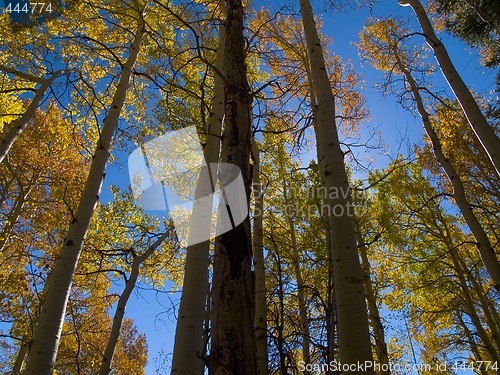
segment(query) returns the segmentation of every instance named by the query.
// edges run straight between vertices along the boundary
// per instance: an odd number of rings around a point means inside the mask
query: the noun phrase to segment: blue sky
[[[333,38],[333,46],[324,46],[332,49],[345,60],[351,59],[355,68],[362,73],[365,82],[363,92],[366,98],[371,119],[362,130],[363,137],[367,137],[367,126],[374,126],[380,131],[383,144],[388,144],[388,151],[394,155],[400,145],[399,143],[403,137],[407,137],[411,143],[421,142],[423,132],[420,119],[402,108],[392,96],[384,97],[374,89],[374,83],[381,80],[381,74],[365,64],[361,64],[356,47],[351,43],[359,40],[358,33],[362,28],[368,16],[383,17],[391,14],[405,18],[412,17],[411,28],[419,31],[410,8],[401,8],[396,0],[385,0],[374,5],[372,15],[368,9],[338,13],[330,12],[323,14],[323,33]],[[155,375],[155,358],[158,359],[160,350],[167,354],[172,353],[173,339],[175,332],[175,319],[172,308],[178,301],[179,293],[171,294],[145,290],[140,290],[133,294],[126,310],[126,316],[134,319],[139,331],[146,334],[149,347],[149,362],[146,375]],[[478,54],[453,37],[443,34],[441,36],[453,61],[467,84],[479,93],[487,93],[495,88],[494,83],[495,72],[480,67]],[[117,164],[108,166],[108,171],[103,190],[103,200],[109,199],[110,195],[107,191],[109,184],[118,184],[125,187],[128,182],[128,172],[125,160],[119,160]],[[439,71],[432,80],[433,84],[440,87],[447,87]],[[380,158],[375,165],[381,168],[387,163],[388,159]],[[273,0],[266,3],[278,9],[283,3]],[[317,2],[312,6],[317,10],[323,7],[321,3]],[[291,4],[298,11],[298,2]],[[171,286],[170,282],[166,288],[167,292]],[[159,361],[164,361],[166,357],[161,357]],[[306,159],[313,156],[304,155]],[[119,292],[114,288],[111,292]],[[431,54],[430,59],[434,62]],[[405,152],[404,146],[401,151]]]

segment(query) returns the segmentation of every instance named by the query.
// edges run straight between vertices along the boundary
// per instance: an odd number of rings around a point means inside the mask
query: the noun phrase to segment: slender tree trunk
[[[443,44],[436,35],[424,8],[418,0],[398,0],[400,5],[407,6],[411,6],[417,16],[419,22],[428,44],[432,49],[444,76],[459,102],[470,125],[490,159],[498,175],[500,176],[500,140],[496,135],[493,128],[489,125],[479,106],[454,66]]]
[[[407,80],[411,91],[416,102],[418,111],[422,119],[423,125],[426,132],[431,141],[436,159],[445,172],[453,188],[453,196],[458,207],[468,226],[475,238],[477,247],[484,265],[492,280],[496,290],[500,292],[500,264],[497,258],[488,236],[473,211],[471,205],[466,196],[465,189],[460,177],[449,160],[443,153],[441,144],[438,136],[434,130],[430,121],[429,115],[426,110],[417,85],[411,74],[401,60],[396,50],[395,57],[399,68]]]
[[[329,78],[326,69],[320,40],[318,35],[311,5],[308,0],[300,0],[300,6],[311,68],[311,72],[314,90],[317,98],[317,104],[314,110],[314,124],[318,154],[318,160],[321,179],[328,193],[325,202],[329,211],[329,221],[331,232],[335,290],[337,306],[339,346],[340,361],[344,364],[355,364],[373,360],[371,349],[368,321],[363,282],[363,275],[358,256],[354,222],[353,209],[349,183],[344,164],[344,157],[338,137],[335,119],[335,104]],[[374,374],[373,370],[363,371],[345,371],[345,374]],[[337,198],[332,198],[330,193],[337,192]]]
[[[260,179],[260,151],[256,140],[253,139],[252,146],[253,168],[253,185],[254,201],[253,240],[254,271],[255,277],[255,329],[256,343],[257,369],[259,375],[268,375],[267,329],[267,307],[265,273],[265,263],[263,249],[263,196],[263,192]]]
[[[500,337],[498,329],[498,315],[489,298],[484,292],[484,290],[482,286],[475,277],[470,277],[470,281],[472,285],[472,291],[468,288],[467,293],[470,295],[471,301],[478,301],[483,313],[491,334],[493,341],[496,345],[495,353],[496,356],[500,355]],[[457,272],[461,272],[462,277],[469,272],[462,258],[456,254],[456,263]],[[453,247],[453,251],[456,253],[456,251]],[[474,291],[474,294],[470,293]],[[466,281],[464,277],[464,282]]]
[[[336,304],[334,290],[333,263],[331,255],[331,251],[327,252],[328,259],[328,287],[327,296],[328,294],[327,304],[328,304],[326,317],[327,346],[327,359],[328,363],[338,360],[337,355],[337,342],[335,333],[336,333],[337,322],[336,311]],[[331,243],[330,232],[327,220],[325,219],[325,224],[327,244],[327,249],[331,249]],[[330,375],[338,374],[339,372],[329,369],[328,370],[327,374]]]
[[[457,257],[459,265],[463,271],[462,272],[469,275],[469,280],[472,284],[472,288],[475,293],[474,299],[477,299],[482,309],[496,343],[500,349],[500,344],[499,340],[500,336],[500,317],[496,308],[495,304],[484,290],[484,283],[479,279],[471,275],[469,270],[463,259],[461,257]]]
[[[21,375],[22,373],[22,368],[24,364],[26,356],[28,352],[29,347],[29,343],[27,341],[23,341],[18,351],[15,362],[14,363],[12,371],[12,375]]]
[[[280,374],[287,374],[286,356],[285,345],[284,331],[285,317],[284,294],[285,294],[283,286],[283,278],[281,266],[281,260],[278,254],[278,271],[279,293],[279,317],[277,327],[277,342],[279,357],[279,362]],[[275,251],[278,251],[277,247]]]
[[[302,343],[302,355],[304,363],[311,363],[310,346],[310,338],[309,323],[307,315],[307,307],[304,289],[304,284],[300,268],[300,262],[297,242],[295,228],[291,217],[287,217],[287,220],[291,236],[292,244],[291,244],[293,252],[293,261],[295,277],[297,284],[297,295],[299,306],[299,316],[301,329]],[[309,371],[304,371],[304,374],[309,374]]]
[[[378,363],[387,366],[387,371],[381,370],[376,373],[382,375],[390,375],[388,352],[385,337],[384,329],[378,308],[376,296],[371,279],[371,268],[367,253],[367,249],[364,243],[364,239],[360,231],[359,225],[357,227],[357,232],[359,247],[359,252],[361,257],[363,272],[364,270],[364,284],[370,320],[375,340],[375,350]]]
[[[203,328],[206,312],[207,291],[209,290],[208,274],[209,262],[210,240],[187,246],[186,253],[186,259],[182,294],[176,327],[171,374],[190,375],[202,375],[204,371],[204,360],[202,355],[204,351]],[[221,129],[224,112],[224,88],[223,79],[219,74],[223,70],[225,35],[225,28],[223,24],[219,27],[219,42],[215,65],[218,71],[214,73],[214,96],[206,134],[206,144],[204,150],[205,160],[208,166],[201,171],[199,181],[195,193],[195,202],[193,206],[192,217],[198,219],[196,227],[189,228],[197,232],[204,231],[209,238],[210,230],[213,200],[205,198],[214,192],[213,186],[209,188],[205,185],[207,179],[213,182],[212,173],[216,170],[210,167],[219,162]],[[202,215],[206,216],[204,229],[199,227],[201,223],[198,218]],[[202,205],[200,201],[200,197],[205,197]]]
[[[486,284],[482,280],[472,276],[468,270],[467,266],[461,257],[459,260],[460,264],[463,270],[469,274],[469,279],[476,294],[476,297],[480,304],[484,312],[485,316],[490,318],[491,324],[491,328],[500,338],[500,316],[497,310],[496,302],[492,300],[490,296],[485,292],[484,287]]]
[[[126,281],[124,290],[120,296],[118,302],[113,319],[112,327],[104,353],[102,362],[99,371],[99,375],[106,375],[110,374],[112,361],[116,346],[118,341],[127,303],[131,294],[135,287],[137,279],[139,275],[140,268],[143,262],[150,257],[153,252],[159,247],[168,236],[169,232],[167,231],[160,236],[143,254],[134,257],[131,268],[131,272],[128,280]]]
[[[462,316],[458,312],[457,315],[460,324],[463,328],[465,332],[465,336],[466,336],[471,348],[471,351],[474,355],[475,360],[478,361],[484,361],[483,357],[482,357],[471,331],[470,330],[463,320]],[[487,375],[486,369],[485,371],[486,366],[482,366],[480,367],[481,373],[483,375]]]
[[[304,363],[309,364],[311,363],[310,348],[310,337],[309,324],[307,314],[307,308],[304,287],[300,265],[300,259],[295,228],[292,217],[286,213],[286,208],[285,210],[285,214],[291,238],[291,246],[293,254],[293,266],[295,275],[294,276],[297,283],[297,296],[299,307],[299,316],[302,340],[302,355]],[[287,185],[285,180],[283,180],[283,187],[284,207],[290,207],[290,203],[288,199]],[[310,374],[307,370],[303,372],[306,375]]]
[[[277,335],[276,340],[277,348],[279,356],[279,368],[280,374],[287,374],[286,355],[285,349],[284,326],[285,315],[284,296],[285,295],[284,286],[283,274],[281,262],[281,258],[279,252],[278,247],[274,240],[274,234],[271,230],[271,234],[270,238],[273,244],[274,249],[276,257],[277,278],[278,294],[278,308],[276,322],[276,329]],[[271,212],[271,221],[273,220]]]
[[[40,83],[40,85],[35,92],[35,96],[30,103],[24,114],[10,124],[7,132],[4,137],[0,142],[0,163],[2,162],[17,138],[18,138],[29,123],[33,118],[37,109],[39,108],[41,102],[47,91],[55,80],[67,71],[64,70],[56,71],[47,79],[43,79],[26,74],[4,66],[0,65],[0,69],[18,76]]]
[[[465,303],[465,307],[470,318],[475,328],[480,339],[482,340],[487,352],[488,352],[492,361],[500,361],[500,358],[497,353],[497,350],[484,328],[478,315],[471,295],[470,290],[464,277],[462,268],[460,266],[458,259],[458,255],[454,246],[447,243],[447,245],[456,273],[458,280],[462,290]]]
[[[214,259],[213,320],[215,320],[215,329],[212,333],[211,364],[211,372],[216,375],[257,375],[254,321],[255,296],[252,278],[252,249],[249,216],[233,229],[219,237],[219,246]],[[226,39],[224,58],[225,90],[225,116],[221,158],[222,162],[236,165],[240,168],[248,203],[252,178],[250,168],[251,118],[251,97],[246,75],[244,29],[244,12],[241,0],[227,0]]]
[[[0,233],[0,251],[4,250],[4,247],[9,239],[13,229],[21,213],[30,192],[33,187],[33,184],[30,184],[27,188],[27,190],[20,185],[19,186],[19,193],[15,201],[13,211],[10,213],[6,222]]]
[[[499,315],[494,305],[494,303],[486,293],[485,293],[482,285],[476,278],[472,277],[470,280],[477,299],[482,309],[487,322],[492,334],[494,340],[497,345],[497,348],[500,348]],[[466,269],[462,259],[459,259],[460,264],[465,273],[467,269]]]
[[[105,173],[105,167],[110,154],[109,150],[112,138],[118,123],[121,110],[124,104],[132,73],[132,69],[138,56],[145,30],[145,24],[141,14],[138,28],[127,60],[123,65],[120,79],[111,106],[104,123],[95,151],[90,171],[81,196],[79,204],[69,228],[63,245],[57,258],[52,272],[48,281],[46,298],[40,313],[39,321],[35,329],[31,347],[26,366],[26,375],[51,375],[54,367],[67,304],[73,278],[86,234],[96,205],[98,201],[101,186]]]

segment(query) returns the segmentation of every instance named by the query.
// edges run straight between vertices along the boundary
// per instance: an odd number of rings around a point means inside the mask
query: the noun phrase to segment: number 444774
[[[51,3],[37,2],[32,2],[23,4],[17,3],[9,3],[6,8],[4,12],[11,13],[29,13],[33,14],[38,13],[38,14],[47,13],[52,13],[52,7]]]

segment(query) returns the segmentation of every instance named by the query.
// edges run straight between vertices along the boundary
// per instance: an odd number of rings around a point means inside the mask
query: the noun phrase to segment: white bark
[[[451,60],[444,45],[438,38],[428,17],[424,8],[418,0],[398,0],[401,5],[406,6],[411,6],[417,16],[419,22],[428,44],[432,49],[444,76],[459,102],[470,125],[491,161],[498,175],[500,176],[500,140],[496,135],[493,129],[488,123],[478,104],[458,73]]]
[[[313,85],[317,100],[317,104],[314,110],[315,121],[314,123],[318,155],[318,160],[321,178],[327,191],[339,193],[337,198],[333,199],[329,193],[325,203],[330,210],[329,220],[331,233],[335,292],[337,307],[339,346],[340,361],[345,364],[355,364],[359,362],[372,361],[373,357],[371,347],[363,281],[363,275],[358,256],[352,202],[349,183],[344,163],[344,156],[339,143],[335,119],[335,105],[329,78],[326,69],[321,44],[316,27],[310,2],[306,0],[300,0],[300,6],[311,68]],[[346,371],[345,374],[374,374],[373,371],[355,371]]]
[[[154,251],[158,248],[169,235],[168,231],[160,236],[152,245],[148,247],[146,251],[140,255],[134,257],[131,268],[131,272],[129,277],[125,284],[125,288],[119,298],[113,320],[112,327],[104,353],[103,358],[99,372],[99,375],[108,375],[111,370],[111,366],[114,353],[118,341],[127,303],[131,294],[135,287],[136,283],[142,263],[151,256]]]
[[[137,59],[145,31],[145,24],[141,14],[138,29],[131,47],[129,56],[123,67],[116,91],[102,129],[100,138],[96,147],[89,174],[82,193],[78,207],[71,222],[63,245],[57,258],[48,282],[46,296],[34,334],[31,347],[26,366],[26,375],[51,375],[54,367],[72,281],[83,245],[84,238],[88,230],[93,213],[98,200],[101,186],[105,173],[105,167],[110,155],[109,151],[114,132],[117,127],[121,110],[124,104],[132,73],[132,69]]]
[[[254,202],[253,239],[254,272],[255,276],[255,326],[257,365],[258,375],[268,375],[268,370],[267,332],[267,305],[266,294],[265,271],[265,263],[263,251],[263,193],[260,178],[260,166],[259,147],[254,139],[252,143],[253,167],[253,182]]]
[[[415,81],[406,67],[401,60],[396,50],[395,55],[398,67],[404,75],[416,102],[418,111],[422,119],[423,125],[426,132],[431,141],[436,159],[443,169],[453,188],[453,196],[458,207],[467,225],[474,236],[479,253],[488,273],[493,281],[494,287],[497,291],[500,291],[500,265],[488,236],[472,209],[472,207],[466,195],[465,189],[460,177],[449,160],[443,153],[441,143],[438,136],[434,130],[430,121],[429,115],[426,110],[417,85]]]
[[[38,109],[45,94],[54,81],[60,76],[66,72],[65,70],[55,71],[49,78],[45,79],[38,78],[25,73],[19,72],[4,66],[0,65],[0,70],[3,70],[21,77],[27,79],[40,83],[40,85],[36,91],[34,97],[26,110],[19,118],[15,120],[8,126],[9,128],[4,137],[0,142],[0,163],[1,163],[18,137],[19,137],[29,123],[33,118],[37,109]]]
[[[20,347],[14,363],[12,371],[12,375],[20,375],[22,374],[22,370],[25,360],[25,358],[29,348],[29,343],[25,341],[23,341]]]
[[[204,351],[203,328],[207,303],[207,292],[209,288],[208,276],[210,239],[187,247],[183,286],[176,327],[171,374],[190,375],[202,375],[204,371],[204,360],[201,355]],[[223,64],[225,37],[225,28],[222,24],[219,29],[219,43],[217,51],[215,66],[218,72],[214,72],[214,96],[208,126],[204,151],[206,161],[208,166],[219,161],[220,149],[220,140],[224,110],[224,86],[222,78],[219,74],[222,70]],[[196,218],[202,215],[209,215],[204,222],[208,226],[204,228],[190,228],[197,231],[204,230],[209,234],[212,210],[212,200],[206,199],[204,205],[194,204],[192,216]],[[195,192],[195,200],[213,192],[213,190],[207,191],[199,184]],[[200,175],[200,182],[208,178],[213,181],[209,169],[204,169]]]

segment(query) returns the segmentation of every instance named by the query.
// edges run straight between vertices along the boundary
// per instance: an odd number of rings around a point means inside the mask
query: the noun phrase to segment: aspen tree
[[[453,195],[455,202],[476,240],[477,247],[482,260],[493,282],[495,289],[500,290],[500,263],[497,258],[491,242],[485,230],[473,210],[462,180],[455,167],[444,154],[442,145],[431,121],[431,116],[427,111],[422,97],[420,93],[420,87],[412,76],[408,62],[412,58],[407,50],[399,44],[403,30],[398,30],[393,20],[385,20],[365,28],[366,32],[361,35],[362,42],[360,45],[366,53],[370,52],[370,62],[382,70],[400,73],[404,76],[407,87],[406,88],[411,94],[416,104],[417,110],[422,120],[423,127],[431,142],[434,154],[436,159],[443,169],[453,189]]]
[[[149,258],[152,254],[163,242],[170,235],[169,231],[166,231],[140,255],[135,255],[132,263],[130,276],[126,281],[124,289],[118,300],[113,320],[111,331],[104,351],[103,358],[99,371],[99,375],[106,375],[110,374],[113,357],[118,341],[125,313],[125,309],[130,296],[136,285],[140,270],[140,268],[144,261]]]
[[[318,35],[311,5],[308,0],[300,0],[300,7],[311,69],[312,85],[318,103],[314,109],[314,125],[318,155],[318,161],[321,178],[327,191],[336,191],[340,194],[333,200],[328,193],[325,203],[332,211],[329,217],[329,221],[331,233],[334,280],[338,322],[339,352],[341,364],[354,364],[373,360],[368,324],[368,320],[363,281],[363,274],[360,263],[357,248],[354,217],[349,183],[344,162],[344,155],[339,142],[336,126],[335,113],[335,103],[328,75],[325,66],[321,43]],[[369,369],[365,371],[345,371],[344,374],[375,374]],[[335,208],[341,208],[342,214],[335,214]]]
[[[463,183],[460,177],[452,164],[445,156],[443,152],[440,140],[432,126],[429,114],[426,110],[418,88],[417,84],[404,64],[398,54],[398,51],[394,51],[398,66],[401,72],[405,75],[411,91],[416,102],[418,111],[421,117],[424,128],[428,136],[431,141],[434,153],[437,160],[445,172],[449,181],[453,187],[453,195],[455,202],[476,240],[476,244],[482,260],[493,282],[495,289],[500,292],[500,264],[495,253],[494,249],[488,236],[475,214],[467,197]]]
[[[251,271],[252,263],[252,254],[250,225],[248,216],[243,222],[228,232],[221,235],[215,252],[212,300],[212,338],[209,365],[210,373],[216,375],[257,375],[254,321],[255,297]],[[221,156],[221,162],[234,164],[240,168],[248,201],[250,195],[251,177],[250,164],[251,134],[251,107],[252,101],[246,74],[244,27],[244,10],[241,0],[227,0],[227,14],[225,22],[226,38],[224,57],[224,109],[225,114]]]
[[[145,31],[145,24],[142,12],[139,16],[138,27],[127,59],[123,66],[115,94],[100,134],[87,180],[84,187],[78,206],[70,225],[65,240],[48,281],[46,298],[40,312],[40,316],[34,332],[25,372],[28,375],[51,375],[54,367],[68,300],[74,274],[83,245],[83,241],[90,224],[94,210],[99,198],[100,189],[105,173],[105,167],[110,154],[110,148],[114,133],[117,128],[121,110],[125,101],[134,65],[138,57]]]
[[[419,0],[398,0],[400,5],[405,6],[410,6],[416,15],[428,44],[432,49],[444,76],[459,102],[466,117],[472,129],[476,135],[490,159],[498,175],[500,176],[500,140],[482,112],[477,102],[466,85],[453,64],[444,45],[437,36],[424,8]]]
[[[367,248],[360,230],[362,230],[357,225],[357,233],[359,246],[359,250],[362,263],[361,263],[364,273],[364,283],[369,317],[373,331],[373,335],[375,340],[375,351],[377,358],[377,363],[387,367],[378,372],[379,375],[390,375],[388,351],[386,343],[384,328],[377,303],[377,296],[371,279],[372,275],[371,268],[367,252]]]
[[[189,245],[186,250],[186,262],[182,292],[175,335],[171,374],[203,374],[205,365],[202,357],[203,349],[203,324],[205,319],[207,300],[207,292],[209,288],[208,276],[210,239],[196,244]],[[216,169],[212,167],[219,162],[220,146],[220,138],[224,113],[224,82],[221,74],[223,70],[225,38],[225,27],[223,22],[219,28],[219,38],[216,56],[214,78],[214,94],[206,135],[206,141],[204,149],[204,154],[207,165],[201,171],[198,184],[194,196],[195,200],[213,193],[213,189],[206,186],[206,180],[214,181],[212,174]],[[199,217],[204,216],[206,227],[189,227],[193,231],[203,231],[209,234],[212,217],[212,201],[206,200],[204,204],[194,204],[192,215],[199,222]],[[219,5],[222,15],[226,13],[223,4]]]
[[[21,72],[11,68],[1,65],[0,64],[0,69],[15,76],[34,82],[41,84],[35,91],[35,95],[22,115],[17,119],[8,125],[8,130],[0,142],[0,162],[2,162],[15,141],[21,134],[33,118],[43,99],[46,93],[55,80],[62,75],[67,73],[66,70],[60,70],[53,73],[47,78],[40,78],[27,73]]]
[[[293,265],[294,275],[297,285],[297,295],[299,310],[300,327],[302,339],[302,360],[306,363],[311,363],[310,342],[310,334],[308,318],[308,312],[305,294],[305,287],[302,275],[300,258],[299,253],[299,248],[296,233],[296,229],[291,215],[287,212],[287,208],[291,207],[286,179],[283,179],[282,185],[283,193],[283,198],[285,210],[285,217],[288,228],[290,234],[291,246],[293,257],[292,261]],[[283,144],[278,144],[278,164],[283,165],[284,163],[280,160],[285,152]],[[286,172],[279,167],[281,176],[286,176]],[[309,371],[303,372],[308,375]]]

